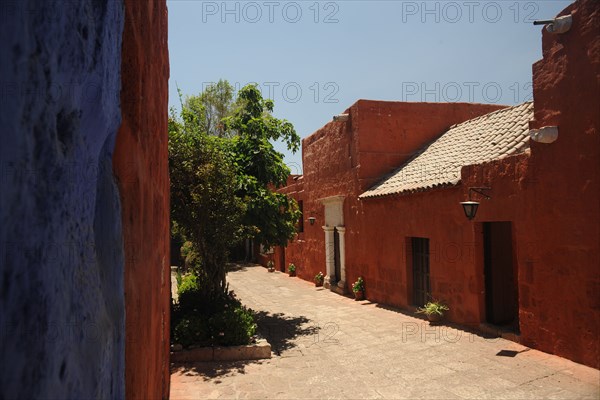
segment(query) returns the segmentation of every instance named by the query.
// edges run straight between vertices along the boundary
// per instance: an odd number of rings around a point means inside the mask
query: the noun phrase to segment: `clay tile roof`
[[[439,138],[423,148],[414,156],[402,166],[387,176],[380,182],[358,197],[363,198],[368,198],[408,192],[419,191],[440,187],[457,185],[460,180],[460,173],[463,166],[482,163],[523,152],[529,147],[529,128],[528,123],[533,117],[533,103],[530,102],[496,111],[453,126]]]

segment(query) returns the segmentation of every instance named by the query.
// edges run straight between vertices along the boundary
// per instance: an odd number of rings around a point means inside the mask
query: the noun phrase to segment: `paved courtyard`
[[[367,301],[358,302],[279,272],[269,273],[263,267],[248,265],[228,274],[230,286],[245,304],[259,313],[261,334],[273,345],[273,359],[223,363],[219,362],[171,365],[171,399],[338,399],[558,399],[600,399],[600,371],[577,364],[564,359],[527,348],[507,340],[485,338],[473,333],[444,326],[431,327],[427,322],[396,310],[385,308]]]

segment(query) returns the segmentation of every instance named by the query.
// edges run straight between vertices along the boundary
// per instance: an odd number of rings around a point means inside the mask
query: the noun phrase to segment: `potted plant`
[[[364,292],[365,288],[364,285],[364,281],[362,277],[358,277],[357,281],[352,285],[352,292],[353,290],[355,296],[355,300],[363,300],[364,298]]]
[[[417,313],[425,314],[430,322],[433,323],[441,321],[444,315],[444,312],[449,310],[449,307],[443,303],[437,300],[431,300],[423,307],[418,307]]]
[[[274,272],[275,268],[274,267],[274,262],[271,260],[270,260],[267,262],[267,266],[268,272]]]
[[[292,263],[290,263],[288,267],[288,272],[290,277],[295,277],[296,275],[296,266]]]
[[[324,278],[324,276],[322,272],[317,273],[314,278],[315,285],[316,287],[320,287],[323,286]]]

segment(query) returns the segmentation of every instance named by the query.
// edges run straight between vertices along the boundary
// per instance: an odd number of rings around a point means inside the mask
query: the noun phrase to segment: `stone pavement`
[[[200,363],[171,366],[171,399],[335,399],[415,399],[600,399],[600,371],[502,339],[490,339],[466,331],[444,326],[431,327],[428,323],[409,314],[365,301],[357,302],[296,278],[290,278],[281,272],[269,273],[263,267],[248,265],[228,274],[230,286],[245,304],[259,313],[261,334],[273,345],[273,359],[228,363]]]

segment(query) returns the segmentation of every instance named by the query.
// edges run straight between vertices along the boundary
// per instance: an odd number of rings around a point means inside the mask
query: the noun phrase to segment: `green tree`
[[[208,135],[201,130],[203,116],[184,106],[179,119],[172,110],[169,120],[169,162],[171,186],[171,208],[172,218],[176,227],[192,245],[200,257],[200,264],[195,272],[205,284],[204,288],[210,297],[217,297],[226,293],[226,263],[230,246],[241,238],[242,228],[241,219],[245,211],[245,206],[236,194],[237,180],[234,169],[229,162],[228,156],[224,149],[224,139]]]
[[[236,168],[238,187],[236,193],[248,207],[243,218],[246,235],[269,247],[275,245],[285,246],[293,238],[300,213],[295,200],[272,190],[284,186],[290,171],[283,161],[283,155],[275,150],[272,141],[283,140],[291,151],[296,152],[300,145],[300,139],[290,122],[275,118],[272,114],[274,106],[273,100],[263,99],[256,85],[246,85],[238,94],[237,107],[230,117],[224,118],[224,127],[227,132],[233,131],[237,133],[230,143],[230,156]]]
[[[226,80],[220,80],[207,86],[199,97],[199,100],[203,107],[205,118],[205,131],[210,135],[221,137],[233,136],[236,132],[226,132],[222,120],[231,114],[234,106],[234,87]]]
[[[222,120],[233,112],[235,106],[234,97],[234,87],[226,80],[220,80],[216,83],[212,83],[207,86],[201,94],[186,96],[184,100],[179,87],[178,90],[182,110],[185,110],[187,120],[186,128],[189,129],[193,128],[212,136],[222,137],[230,137],[236,134],[232,131],[226,133]]]
[[[274,105],[271,100],[264,99],[256,86],[250,84],[240,91],[235,102],[235,109],[227,112],[231,115],[222,120],[223,137],[210,135],[203,95],[187,97],[185,102],[181,101],[181,111],[179,117],[172,109],[169,121],[169,163],[171,178],[171,205],[173,226],[189,242],[186,247],[187,260],[200,260],[195,272],[202,282],[207,281],[209,293],[220,294],[226,291],[226,264],[229,250],[242,239],[251,238],[266,246],[280,245],[284,246],[293,238],[300,213],[295,201],[284,194],[276,193],[275,189],[285,184],[290,171],[283,161],[283,155],[274,149],[272,141],[283,140],[291,151],[297,151],[301,141],[290,122],[275,118],[272,114]]]

